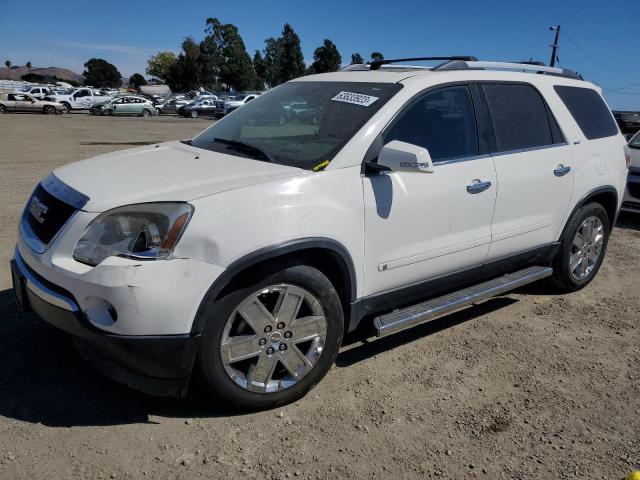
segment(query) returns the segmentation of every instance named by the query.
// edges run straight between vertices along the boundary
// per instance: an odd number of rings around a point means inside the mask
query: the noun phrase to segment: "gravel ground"
[[[355,340],[340,353],[335,367],[305,399],[279,410],[241,415],[225,410],[196,389],[187,400],[158,399],[135,392],[102,377],[78,355],[66,337],[29,315],[19,314],[12,300],[9,266],[19,214],[34,184],[58,165],[137,144],[189,137],[210,124],[210,120],[167,117],[146,119],[105,118],[74,114],[61,116],[11,115],[0,116],[0,263],[5,266],[0,272],[0,478],[277,478],[326,479],[354,478],[621,479],[640,464],[640,216],[623,215],[613,234],[603,268],[594,282],[582,292],[557,297],[543,285],[535,285],[386,339],[370,343]]]

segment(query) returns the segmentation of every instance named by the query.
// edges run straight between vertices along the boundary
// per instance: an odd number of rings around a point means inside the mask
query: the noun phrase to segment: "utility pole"
[[[554,67],[556,62],[557,55],[557,51],[559,39],[560,29],[560,25],[556,25],[558,26],[553,26],[549,27],[551,31],[555,31],[555,38],[553,44],[549,45],[552,47],[552,51],[550,63],[550,67]]]

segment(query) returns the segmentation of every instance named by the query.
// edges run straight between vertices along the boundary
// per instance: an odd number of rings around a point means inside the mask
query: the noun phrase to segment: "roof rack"
[[[378,70],[387,65],[396,68],[419,69],[427,68],[432,71],[451,70],[467,70],[474,69],[478,70],[487,69],[524,71],[557,76],[562,77],[583,80],[581,75],[571,70],[567,69],[546,66],[543,62],[530,60],[526,61],[511,62],[479,61],[476,57],[470,56],[440,56],[436,57],[418,57],[373,61],[368,64],[356,64],[345,67],[341,70],[351,71]],[[442,61],[444,62],[433,67],[429,67],[408,65],[395,65],[395,64],[412,61]]]
[[[373,61],[369,63],[370,70],[378,70],[381,66],[396,63],[406,62],[413,61],[454,61],[458,60],[463,61],[477,61],[477,58],[472,56],[438,56],[434,57],[416,57],[410,58],[390,59],[386,59],[377,61]]]

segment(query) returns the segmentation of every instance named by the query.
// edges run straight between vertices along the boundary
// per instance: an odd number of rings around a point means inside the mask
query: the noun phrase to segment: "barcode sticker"
[[[363,94],[342,91],[332,98],[331,100],[341,102],[359,105],[367,107],[374,103],[374,102],[380,98]]]

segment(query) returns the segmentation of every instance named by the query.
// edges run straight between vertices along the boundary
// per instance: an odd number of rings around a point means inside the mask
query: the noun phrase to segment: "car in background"
[[[225,108],[225,114],[233,111],[243,106],[249,102],[253,100],[259,96],[256,92],[251,94],[243,94],[234,96],[229,98],[224,104]]]
[[[150,100],[137,96],[119,96],[91,108],[90,112],[92,115],[119,116],[136,116],[149,117],[157,115],[157,111],[153,104]]]
[[[623,134],[634,134],[640,130],[640,113],[636,112],[613,112],[617,123],[620,129]]]
[[[105,95],[94,89],[88,87],[76,89],[66,94],[52,94],[47,96],[45,100],[61,103],[66,106],[69,110],[74,109],[89,109],[97,104],[103,103],[113,97],[109,95]]]
[[[42,100],[47,96],[51,94],[51,90],[47,87],[37,86],[28,86],[20,89],[20,93],[24,93],[28,94],[37,99]]]
[[[225,105],[222,101],[206,97],[204,98],[200,98],[191,103],[182,106],[177,109],[177,113],[181,116],[186,117],[196,118],[200,116],[208,116],[219,117],[225,115]]]
[[[40,100],[28,94],[19,92],[4,94],[0,94],[0,114],[10,112],[37,112],[47,114],[54,114],[65,113],[68,111],[64,105],[55,102]]]
[[[164,101],[159,103],[155,105],[159,115],[164,114],[177,114],[178,109],[183,106],[187,105],[192,102],[184,99],[176,98],[169,98]]]
[[[640,213],[640,132],[637,132],[630,140],[625,148],[625,154],[629,169],[629,173],[627,179],[627,185],[621,209],[625,211]]]

